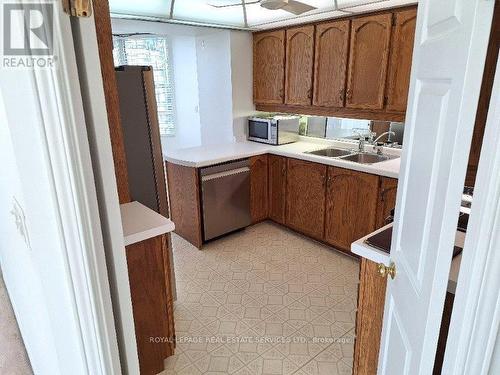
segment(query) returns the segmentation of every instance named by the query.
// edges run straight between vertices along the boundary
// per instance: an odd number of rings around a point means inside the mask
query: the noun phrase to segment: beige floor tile
[[[348,374],[352,372],[354,333],[359,267],[358,261],[272,223],[265,222],[207,244],[201,252],[176,235],[172,236],[178,298],[174,305],[174,312],[177,336],[184,340],[177,344],[176,355],[165,360],[166,374],[209,374],[270,375],[295,374],[299,375]]]

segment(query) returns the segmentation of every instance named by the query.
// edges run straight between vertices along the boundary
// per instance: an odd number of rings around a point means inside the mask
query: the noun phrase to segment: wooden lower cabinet
[[[174,354],[175,340],[173,305],[173,299],[170,269],[171,261],[168,248],[168,235],[162,235],[140,242],[126,246],[126,253],[134,321],[136,341],[137,345],[141,375],[156,374],[164,370],[164,359]]]
[[[250,157],[250,205],[252,224],[269,219],[316,239],[327,243],[350,254],[351,243],[384,225],[387,217],[395,205],[397,185],[397,179],[389,178],[338,167],[329,167],[323,164],[268,154]],[[167,176],[172,220],[176,226],[175,232],[198,248],[203,245],[199,173],[197,168],[181,166],[167,162]]]
[[[285,157],[273,155],[268,155],[268,182],[269,214],[269,218],[274,221],[281,224],[285,224],[286,191],[287,160]]]
[[[356,336],[354,354],[353,375],[373,375],[377,374],[378,359],[382,327],[387,279],[380,277],[377,271],[377,264],[362,257],[360,269],[360,279],[358,295],[358,308],[356,322]]]
[[[376,221],[376,225],[375,230],[387,224],[386,219],[390,216],[391,210],[395,208],[398,180],[393,178],[384,177],[380,177],[378,201],[377,206]]]
[[[268,218],[268,154],[256,156],[250,158],[250,207],[252,223],[255,223],[264,220]]]
[[[286,208],[286,225],[313,238],[322,240],[324,232],[325,194],[327,167],[324,165],[296,159],[288,159],[287,163]]]
[[[375,175],[360,172],[336,167],[328,167],[328,177],[326,199],[325,241],[337,248],[345,251],[350,252],[351,243],[375,230],[378,195],[378,185],[379,177]]]
[[[198,169],[193,167],[188,167],[166,162],[168,190],[171,214],[171,219],[175,224],[175,232],[192,244],[198,248],[201,248],[203,242],[202,231],[200,192],[200,183]]]

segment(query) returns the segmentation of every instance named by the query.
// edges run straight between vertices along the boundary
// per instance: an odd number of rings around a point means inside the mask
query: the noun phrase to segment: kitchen
[[[486,136],[496,93],[493,84],[498,53],[498,4],[480,7],[463,1],[467,22],[455,23],[455,8],[436,8],[433,0],[418,2],[393,0],[368,2],[350,1],[168,1],[140,4],[114,0],[94,2],[91,18],[74,21],[75,47],[100,211],[120,365],[124,372],[147,374],[306,374],[445,373],[453,363],[450,355],[464,340],[447,340],[461,332],[455,327],[469,300],[463,297],[461,264],[472,265],[466,242],[478,237],[471,204],[485,204],[477,183],[487,177],[479,161],[482,147],[496,138]],[[480,64],[466,71],[469,52],[454,39],[469,40]],[[482,14],[493,17],[491,29],[471,21]],[[97,57],[101,70],[92,64]]]
[[[233,123],[233,134],[223,135],[215,127],[210,138],[201,134],[197,146],[183,148],[183,142],[161,136],[165,162],[170,217],[175,224],[172,251],[177,290],[176,307],[188,315],[190,309],[232,308],[226,316],[195,315],[193,320],[217,335],[222,335],[217,325],[237,324],[241,333],[267,336],[265,328],[257,330],[262,322],[286,324],[289,304],[309,312],[311,327],[330,327],[327,338],[356,337],[356,341],[340,346],[348,353],[337,362],[334,358],[318,360],[320,352],[334,346],[311,349],[308,343],[293,348],[302,352],[300,357],[290,357],[290,348],[286,345],[260,351],[256,347],[242,356],[236,345],[228,355],[179,343],[177,348],[184,355],[169,357],[165,363],[167,371],[207,371],[221,359],[229,356],[233,371],[262,372],[273,363],[284,373],[292,373],[302,368],[304,372],[340,371],[371,374],[376,371],[384,307],[373,303],[374,298],[384,298],[386,278],[393,275],[386,254],[390,246],[403,140],[417,11],[416,5],[410,5],[276,29],[254,32],[252,37],[253,73],[250,77],[241,65],[248,66],[248,51],[242,52],[246,42],[229,46],[239,50],[246,60],[230,58]],[[313,284],[308,292],[290,293],[294,286],[279,267],[272,272],[262,272],[259,268],[273,267],[260,263],[251,265],[253,259],[285,262],[280,248],[274,255],[266,254],[257,246],[249,249],[244,246],[250,231],[256,239],[263,235],[281,237],[280,231],[287,229],[324,244],[326,249],[361,260],[361,264],[337,257],[337,262],[348,262],[346,269],[360,276],[342,286],[350,293],[333,296],[327,306],[311,307],[306,296],[331,297],[328,283]],[[243,304],[228,304],[226,288],[236,289],[271,315],[256,314],[249,321]],[[153,30],[147,23],[117,19],[112,22],[119,35]],[[202,118],[220,122],[224,117],[226,104],[218,103],[219,116],[210,117],[203,108],[207,99],[199,88],[198,96],[200,131],[209,126]],[[449,292],[456,282],[465,227],[458,232]],[[197,38],[197,60],[216,46],[202,35]],[[280,305],[269,305],[265,284],[281,288]],[[191,330],[192,320],[183,315],[176,324],[184,327],[177,334],[195,335],[198,328]],[[248,262],[235,279],[225,276],[228,267],[241,267],[239,256]],[[281,326],[278,334],[302,336],[307,325],[304,321],[284,334]],[[209,286],[201,286],[196,274],[206,267],[210,270]],[[344,304],[349,321],[337,321],[333,312]],[[189,254],[196,249],[219,256],[220,265],[212,264],[211,255]],[[225,247],[246,248],[248,252],[229,256]],[[126,123],[134,110],[121,107]],[[125,130],[125,142],[136,143],[136,137],[127,138]],[[474,179],[473,169],[469,168],[468,182]],[[331,327],[343,324],[341,333]],[[198,80],[205,73],[197,69]],[[253,289],[264,282],[258,293]],[[281,225],[268,227],[269,221]],[[448,302],[447,318],[452,312]],[[306,277],[315,278],[311,273],[305,272]],[[347,275],[335,274],[340,280]]]
[[[333,341],[351,336],[351,341],[340,346],[346,355],[321,359],[320,352],[331,350],[335,345],[311,348],[310,344],[293,346],[301,354],[298,358],[291,355],[289,345],[260,349],[256,346],[243,355],[235,345],[231,354],[179,344],[177,348],[184,355],[169,357],[165,363],[167,371],[208,371],[223,358],[232,363],[231,371],[264,372],[273,364],[284,373],[338,371],[370,374],[376,371],[384,307],[372,301],[385,295],[386,277],[393,276],[388,257],[367,255],[375,246],[375,254],[387,252],[390,246],[403,140],[417,11],[415,4],[283,28],[254,32],[252,36],[252,76],[242,69],[241,59],[230,59],[233,121],[233,134],[224,135],[214,128],[211,138],[203,134],[203,117],[221,122],[225,104],[217,103],[219,114],[213,117],[203,107],[207,100],[199,87],[198,99],[201,137],[198,146],[188,147],[162,137],[170,216],[175,225],[172,248],[177,299],[175,305],[184,315],[178,319],[182,334],[195,335],[197,329],[183,328],[199,322],[212,334],[225,336],[218,325],[236,325],[240,334],[268,336],[265,324],[287,324],[289,305],[294,305],[296,315],[301,307],[311,317],[284,333],[282,327],[274,331],[280,335],[306,337],[305,327],[328,327],[326,337]],[[256,239],[267,235],[271,244],[282,230],[290,230],[325,245],[325,249],[359,259],[360,263],[336,257],[336,262],[347,262],[346,271],[360,275],[342,286],[350,292],[332,296],[328,284],[348,276],[341,272],[299,293],[291,293],[293,282],[286,277],[305,275],[285,267],[298,267],[296,252],[287,263],[283,257],[284,249],[277,249],[274,255],[266,254],[257,246],[249,249],[244,246],[251,228]],[[248,318],[245,304],[228,303],[225,297],[236,298],[234,288],[265,311]],[[458,232],[449,292],[457,278],[464,230]],[[208,53],[215,43],[201,36],[197,42],[197,59]],[[190,309],[209,310],[215,306],[230,310],[226,316],[205,316],[202,312],[189,314]],[[123,18],[112,24],[123,35],[133,30]],[[280,305],[270,305],[266,285],[280,296]],[[307,297],[330,298],[324,307],[311,306]],[[206,267],[210,270],[208,285],[194,275]],[[190,254],[196,249],[218,256],[220,264],[212,264],[211,255]],[[343,305],[350,318],[339,322],[335,317]],[[224,246],[247,249],[246,253],[237,252],[230,257]],[[239,270],[235,280],[225,274],[232,266]],[[290,275],[272,266],[278,258]],[[121,107],[125,123],[133,110]],[[239,96],[241,86],[245,86],[247,104]],[[205,74],[198,67],[197,74],[200,86]],[[305,272],[306,278],[315,279],[313,268]],[[142,32],[151,29],[136,23],[131,23]],[[125,144],[137,142],[133,135],[128,142],[125,131]],[[469,168],[468,181],[473,180],[473,169]],[[451,309],[449,301],[445,316],[449,319]],[[241,50],[245,42],[230,47]],[[235,89],[235,73],[241,74]],[[280,225],[268,227],[270,221]],[[182,252],[184,261],[176,258]]]

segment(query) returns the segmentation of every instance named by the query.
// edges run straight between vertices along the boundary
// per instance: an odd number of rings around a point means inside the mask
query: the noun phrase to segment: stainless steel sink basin
[[[338,157],[350,155],[354,152],[352,151],[343,149],[333,148],[325,148],[327,149],[322,149],[314,151],[306,152],[307,153],[321,156],[330,157]]]
[[[384,154],[385,155],[381,155],[373,153],[358,153],[343,157],[342,156],[342,160],[345,160],[363,164],[371,164],[386,161],[388,160],[397,158],[397,156]]]

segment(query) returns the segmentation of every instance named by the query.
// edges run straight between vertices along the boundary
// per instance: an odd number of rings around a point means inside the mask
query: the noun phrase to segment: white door
[[[391,250],[391,260],[395,263],[397,271],[395,279],[388,282],[378,373],[386,375],[424,375],[432,372],[450,265],[458,215],[466,169],[494,3],[486,0],[428,0],[419,2],[409,101],[407,110],[404,151],[402,155],[393,240]]]

